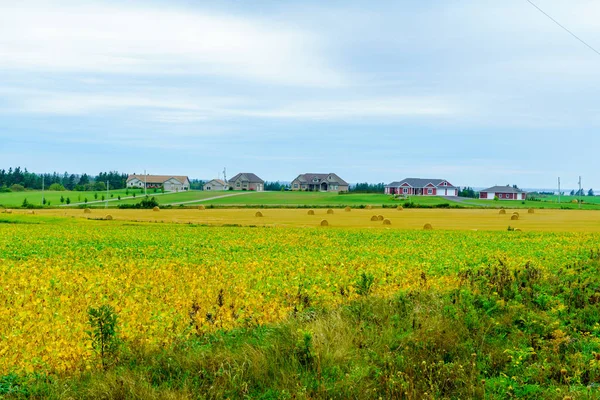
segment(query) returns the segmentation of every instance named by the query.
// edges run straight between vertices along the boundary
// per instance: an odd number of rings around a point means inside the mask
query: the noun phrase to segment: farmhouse
[[[190,182],[187,176],[154,175],[138,175],[134,174],[128,176],[126,183],[127,188],[144,188],[145,184],[147,188],[164,188],[165,191],[184,191],[189,190]]]
[[[496,186],[480,191],[480,199],[485,199],[492,200],[496,198],[496,197],[500,200],[526,200],[526,192],[508,185],[506,186]]]
[[[219,191],[228,190],[229,186],[226,182],[220,179],[213,179],[203,185],[203,190],[206,191]]]
[[[336,173],[305,173],[307,174],[302,174],[292,181],[291,186],[292,190],[297,191],[311,191],[334,192],[345,192],[349,190],[349,184],[341,178]]]
[[[234,190],[264,191],[264,181],[253,173],[239,173],[228,181],[229,186]]]
[[[393,182],[385,186],[385,193],[388,194],[414,195],[419,196],[458,196],[458,188],[453,186],[451,183],[444,179],[433,179],[411,178],[403,179],[405,180]]]

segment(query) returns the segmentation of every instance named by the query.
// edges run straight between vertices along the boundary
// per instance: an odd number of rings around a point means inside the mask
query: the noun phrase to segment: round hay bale
[[[12,214],[12,209],[7,209],[2,212],[9,214]]]
[[[373,216],[372,216],[370,220],[373,221],[378,221],[378,217],[375,215]]]
[[[433,228],[431,224],[429,223],[428,223],[424,225],[423,229],[426,230],[433,230]]]
[[[534,214],[535,212],[536,211],[532,208],[528,209],[528,211],[529,214]]]
[[[398,207],[397,205],[397,210],[400,211],[404,210],[403,209],[403,206],[399,205]]]
[[[88,214],[91,213],[91,209],[87,208],[85,208],[84,211],[84,213]]]
[[[391,225],[391,221],[388,219],[384,219],[383,221],[383,225]]]
[[[309,212],[306,214],[311,215],[315,215],[314,209],[313,211],[312,209],[307,211]]]
[[[511,220],[517,220],[519,219],[519,215],[518,214],[514,214],[511,216]]]
[[[113,220],[113,219],[112,215],[106,215],[104,219],[107,220]]]
[[[329,224],[327,220],[322,220],[320,224],[320,226],[329,226]]]
[[[35,215],[35,210],[34,212],[33,210],[28,213],[34,215]]]
[[[350,212],[351,211],[351,207],[347,206],[346,206],[344,210],[347,212]]]
[[[575,199],[571,201],[571,203],[576,204],[578,203],[578,200]]]
[[[520,217],[520,214],[519,213],[515,211],[514,213],[513,211],[513,215],[518,215],[516,216]]]
[[[515,228],[514,231],[520,232],[523,231],[519,228]]]
[[[384,219],[383,215],[378,215],[377,217],[378,221],[383,221]]]
[[[205,210],[205,206],[203,205],[199,205],[198,208],[198,210]]]
[[[506,214],[506,210],[502,209],[500,209],[499,214],[504,215]]]
[[[365,208],[368,210],[371,210],[372,208],[372,206],[371,205],[367,205]]]
[[[327,212],[327,214],[334,214],[334,210],[332,209],[328,209]]]
[[[160,211],[160,208],[158,206],[154,206],[153,209],[153,211],[157,212],[155,211]]]
[[[263,217],[263,216],[262,212],[258,211],[255,213],[255,217]]]

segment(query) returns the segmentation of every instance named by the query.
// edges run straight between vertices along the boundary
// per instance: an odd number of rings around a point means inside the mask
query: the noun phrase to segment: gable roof
[[[487,189],[480,191],[483,192],[506,193],[513,193],[511,194],[520,193],[526,193],[522,190],[520,189],[516,189],[513,187],[508,185],[506,186],[494,186]]]
[[[313,183],[313,179],[318,179],[318,184],[324,181],[328,183],[336,183],[339,185],[346,186],[349,184],[341,178],[335,173],[304,173],[306,174],[301,174],[295,179],[303,183]],[[331,179],[327,178],[331,177]]]
[[[205,183],[208,184],[213,183],[213,182],[220,185],[227,186],[228,184],[224,181],[220,179],[213,179]]]
[[[244,177],[248,180],[249,183],[264,183],[264,181],[256,175],[253,173],[239,173],[233,177],[228,182],[232,182]]]
[[[139,175],[133,174],[128,176],[127,182],[134,179],[137,179],[143,182],[146,181],[146,183],[163,183],[173,178],[177,180],[183,184],[184,183],[189,180],[187,176],[183,176],[161,175]]]
[[[454,188],[454,186],[444,179],[434,179],[412,178],[407,178],[401,181],[395,181],[385,186],[388,187],[397,187],[402,185],[406,183],[407,184],[414,188],[421,188],[425,187],[430,183],[437,187],[443,182],[448,182],[449,186],[443,186],[449,188]]]

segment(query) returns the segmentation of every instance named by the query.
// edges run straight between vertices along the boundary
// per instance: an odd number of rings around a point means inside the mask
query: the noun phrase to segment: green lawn
[[[50,201],[50,206],[58,206],[65,203],[60,202],[61,195],[64,199],[68,198],[74,203],[82,202],[87,198],[89,202],[101,200],[103,196],[107,196],[106,191],[91,192],[65,191],[43,191],[25,191],[21,192],[0,193],[0,205],[7,207],[20,207],[25,199],[31,204],[38,206],[42,206],[42,194],[46,201]],[[115,199],[119,196],[124,197],[131,196],[134,190],[129,189],[127,194],[125,189],[109,190],[108,199]],[[141,190],[135,190],[136,193],[139,197]],[[97,200],[94,196],[97,195]]]

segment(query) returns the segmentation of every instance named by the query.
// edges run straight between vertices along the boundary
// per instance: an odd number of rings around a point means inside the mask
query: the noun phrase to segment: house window
[[[240,187],[240,182],[237,182],[236,185],[236,187]]]
[[[408,193],[408,189],[407,188],[403,188],[403,193],[406,194]]]
[[[319,181],[318,178],[314,178],[313,181],[314,182],[318,182]]]
[[[427,189],[427,194],[432,194],[433,192],[433,190],[431,189]]]
[[[298,184],[294,184],[294,188],[298,188]]]

